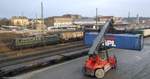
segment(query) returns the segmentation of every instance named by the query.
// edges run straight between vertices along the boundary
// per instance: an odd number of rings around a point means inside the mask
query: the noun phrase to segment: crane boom
[[[93,43],[91,48],[90,48],[88,53],[89,55],[98,53],[96,51],[99,46],[101,43],[105,34],[108,30],[111,25],[112,27],[113,20],[111,19],[109,20],[108,20],[101,30],[100,32],[94,41],[94,43]]]

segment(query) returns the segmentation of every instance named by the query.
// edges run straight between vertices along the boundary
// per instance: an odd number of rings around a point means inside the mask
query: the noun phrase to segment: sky
[[[90,17],[95,16],[96,13],[95,12],[96,8],[98,8],[98,15],[111,15],[116,16],[127,17],[129,12],[130,12],[130,16],[135,16],[138,14],[141,16],[146,17],[150,17],[150,8],[149,10],[150,4],[150,0],[0,0],[0,17],[5,17],[9,18],[12,16],[22,16],[20,15],[26,16],[32,18],[36,17],[40,17],[40,6],[42,1],[44,5],[44,17],[57,16],[59,16],[65,14],[79,14],[83,16],[88,16]]]

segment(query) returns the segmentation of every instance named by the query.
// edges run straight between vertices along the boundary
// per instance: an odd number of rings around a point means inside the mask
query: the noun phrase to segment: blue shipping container
[[[143,47],[143,36],[139,34],[106,34],[105,37],[105,45],[112,48],[129,49],[127,50],[141,50]],[[94,39],[96,38],[98,33],[96,32],[86,32],[84,36],[84,44],[89,47],[93,44]]]

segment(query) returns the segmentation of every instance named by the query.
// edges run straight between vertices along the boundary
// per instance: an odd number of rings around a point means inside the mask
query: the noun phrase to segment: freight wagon
[[[45,36],[43,41],[45,45],[55,44],[60,43],[60,37],[56,34],[53,35]]]
[[[84,32],[77,31],[75,32],[65,32],[59,33],[60,39],[62,43],[65,42],[71,41],[82,40],[84,34],[82,33]]]
[[[144,37],[150,36],[150,29],[144,29],[143,32]]]
[[[141,50],[143,47],[143,36],[140,34],[106,34],[105,37],[105,44],[107,47],[114,48],[126,49],[137,50]],[[93,42],[97,36],[98,33],[96,32],[87,32],[86,34],[85,32],[84,40],[84,44],[89,47],[93,44]]]
[[[56,33],[45,36],[39,36],[25,37],[16,38],[12,39],[10,44],[9,45],[10,48],[15,49],[25,48],[34,47],[48,45],[54,44],[67,42],[72,41],[82,40],[83,36],[83,32],[79,32],[78,31],[74,32],[64,32]]]
[[[141,34],[145,37],[146,37],[150,36],[150,29],[144,29],[140,30],[133,30],[126,33],[133,34]]]
[[[59,42],[60,39],[58,35],[56,34],[52,34],[54,35],[44,36],[36,36],[30,37],[20,38],[16,38],[12,40],[11,45],[10,43],[11,48],[16,49],[22,48],[26,48],[40,46],[51,44],[55,44]]]

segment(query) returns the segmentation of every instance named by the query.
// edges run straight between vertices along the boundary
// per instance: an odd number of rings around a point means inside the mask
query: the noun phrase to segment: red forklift
[[[98,35],[93,43],[91,48],[90,48],[88,53],[88,57],[83,68],[84,70],[84,74],[86,75],[95,76],[97,78],[103,78],[105,74],[108,70],[113,69],[111,68],[115,69],[117,65],[117,60],[115,56],[116,55],[111,55],[109,54],[105,45],[104,38],[105,32],[106,34],[110,26],[112,26],[113,22],[112,18],[111,20],[110,20],[105,24],[101,30],[101,31]],[[105,47],[105,51],[99,51],[99,47],[103,45]]]

